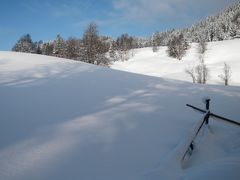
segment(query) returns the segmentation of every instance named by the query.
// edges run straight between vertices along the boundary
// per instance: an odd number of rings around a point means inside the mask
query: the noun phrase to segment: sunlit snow
[[[32,180],[53,179],[64,180],[68,179],[95,180],[104,179],[102,180],[181,179],[240,179],[240,131],[239,127],[214,119],[210,119],[209,127],[205,126],[197,139],[196,148],[187,163],[182,167],[179,158],[185,147],[185,143],[195,126],[201,119],[203,115],[186,107],[186,102],[204,108],[202,98],[207,96],[211,98],[211,111],[235,120],[240,121],[240,87],[236,86],[208,85],[201,85],[175,79],[190,60],[186,58],[182,62],[172,59],[163,59],[166,65],[162,66],[167,73],[168,67],[180,64],[174,70],[177,74],[170,76],[163,72],[163,77],[172,78],[168,79],[135,74],[100,67],[79,62],[38,55],[8,52],[0,52],[0,179],[7,180]],[[207,63],[212,65],[212,71],[214,75],[214,69],[221,69],[223,59],[230,63],[234,74],[232,83],[238,84],[237,73],[236,69],[240,68],[239,53],[229,54],[229,59],[223,57],[219,63],[212,53]],[[129,65],[138,59],[146,65],[145,61],[156,61],[148,49],[139,49],[134,60],[128,61]],[[222,45],[233,51],[240,40],[225,41]],[[222,44],[214,43],[210,46],[220,59],[223,52],[213,48]],[[150,63],[145,67],[148,72],[158,68],[154,62],[150,68]],[[145,57],[152,56],[143,62],[139,54]],[[166,56],[157,52],[156,57],[161,62],[160,56]],[[172,65],[166,60],[175,61]],[[140,67],[141,63],[136,66]]]

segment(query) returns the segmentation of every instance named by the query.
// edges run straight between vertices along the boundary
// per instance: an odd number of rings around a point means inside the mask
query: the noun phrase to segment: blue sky
[[[225,7],[235,2],[235,0],[1,0],[0,5],[0,50],[10,50],[18,39],[24,34],[29,33],[32,37],[33,41],[44,40],[51,40],[55,38],[57,34],[61,34],[65,39],[71,36],[76,37],[82,37],[82,34],[88,23],[94,22],[98,24],[100,34],[116,37],[124,33],[127,33],[131,35],[147,37],[156,31],[163,31],[168,29],[186,27],[197,21],[204,19],[209,15],[215,14]]]

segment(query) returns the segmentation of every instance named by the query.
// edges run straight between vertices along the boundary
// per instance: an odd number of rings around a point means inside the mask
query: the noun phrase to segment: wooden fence
[[[187,156],[191,156],[192,153],[194,149],[195,140],[200,131],[204,126],[209,124],[209,118],[212,117],[217,118],[224,121],[235,125],[240,126],[240,122],[239,121],[235,121],[218,115],[211,112],[210,109],[210,99],[208,98],[204,100],[204,101],[206,105],[205,110],[191,105],[189,104],[187,104],[187,106],[193,108],[193,109],[198,111],[199,112],[204,113],[204,115],[201,121],[196,125],[194,130],[193,130],[192,134],[189,139],[187,143],[187,147],[182,156],[181,162],[183,165],[185,161]]]

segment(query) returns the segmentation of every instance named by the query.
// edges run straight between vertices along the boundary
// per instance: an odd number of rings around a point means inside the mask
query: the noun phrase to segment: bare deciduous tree
[[[94,62],[97,58],[98,50],[98,44],[99,38],[98,34],[97,25],[94,23],[90,23],[87,27],[84,33],[83,38],[84,53],[84,57],[86,62],[94,64]]]
[[[191,68],[186,68],[185,71],[187,74],[191,76],[193,83],[196,83],[196,78],[195,71],[194,67],[189,67]]]
[[[159,49],[158,50],[157,37],[157,33],[154,33],[152,36],[151,40],[152,46],[152,48],[153,52],[157,52]]]
[[[194,67],[194,66],[187,68],[185,70],[186,73],[191,76],[193,83],[206,84],[206,83],[209,78],[209,70],[206,65],[204,61],[204,57],[205,56],[201,55],[199,57],[199,63],[198,65]]]
[[[204,61],[204,57],[205,56],[201,55],[199,57],[199,65],[197,65],[196,70],[197,78],[197,82],[201,84],[206,84],[206,83],[209,78],[209,70],[206,65]]]
[[[207,43],[202,39],[200,39],[198,46],[198,50],[200,54],[204,54],[206,52],[207,48]]]
[[[131,55],[129,52],[130,50],[134,48],[133,44],[134,40],[133,37],[132,37],[127,34],[122,34],[121,36],[117,38],[116,43],[116,44],[118,55],[121,61],[125,61],[129,59]]]
[[[219,75],[219,78],[223,80],[226,87],[227,86],[229,85],[229,83],[231,76],[231,69],[229,65],[225,62],[224,61],[223,74]]]
[[[93,64],[100,65],[107,65],[110,63],[108,58],[105,55],[105,54],[109,49],[102,39],[100,37],[98,34],[97,25],[94,23],[90,23],[87,27],[84,33],[82,41],[83,47],[83,56],[84,60],[83,61]]]
[[[77,60],[77,59],[80,55],[80,44],[81,46],[80,40],[79,40],[75,38],[70,37],[66,42],[65,56],[69,59],[73,59]]]

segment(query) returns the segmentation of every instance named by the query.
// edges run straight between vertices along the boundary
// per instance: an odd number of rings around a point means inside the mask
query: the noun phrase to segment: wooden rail
[[[209,114],[210,117],[214,117],[227,122],[240,126],[240,121],[231,120],[231,119],[220,116],[211,112]],[[206,113],[207,111],[208,110],[204,110],[188,104],[185,105],[192,108],[195,110],[199,111],[203,113]]]
[[[200,122],[196,125],[194,130],[193,130],[191,135],[187,143],[187,148],[183,154],[181,161],[182,164],[184,164],[184,160],[185,161],[188,154],[191,155],[193,150],[194,150],[194,144],[195,144],[194,142],[197,137],[197,136],[204,125],[206,124],[209,117],[209,113],[210,113],[208,110]]]

